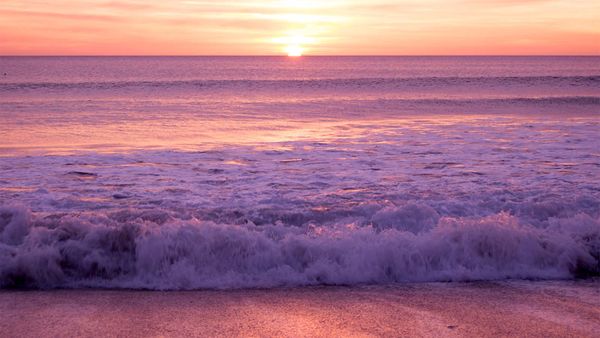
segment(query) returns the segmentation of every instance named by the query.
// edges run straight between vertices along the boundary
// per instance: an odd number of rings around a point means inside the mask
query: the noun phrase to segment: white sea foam
[[[0,274],[1,286],[58,287],[80,287],[84,286],[163,289],[264,287],[326,284],[384,283],[414,281],[454,281],[523,278],[541,279],[568,278],[587,273],[598,273],[600,242],[600,221],[582,213],[571,218],[551,220],[549,227],[541,228],[520,222],[518,218],[505,213],[479,218],[442,217],[432,229],[417,234],[395,228],[379,230],[372,226],[349,225],[333,227],[308,226],[292,227],[281,224],[263,226],[216,224],[195,219],[183,220],[160,214],[126,211],[114,214],[86,213],[41,218],[32,216],[27,209],[16,207],[2,209],[2,236]],[[385,221],[400,227],[405,219],[387,211],[391,217]],[[400,214],[418,219],[422,211],[411,206],[412,216],[405,208]]]
[[[382,283],[412,281],[454,281],[515,278],[554,279],[598,274],[600,253],[600,191],[597,181],[600,155],[594,152],[597,122],[591,117],[559,122],[530,117],[523,124],[521,118],[435,119],[418,118],[385,123],[356,121],[328,130],[340,134],[316,140],[228,146],[204,151],[137,150],[131,153],[88,153],[53,156],[15,156],[2,158],[2,208],[0,212],[0,282],[1,286],[56,287],[113,287],[167,289],[259,287],[325,284]]]

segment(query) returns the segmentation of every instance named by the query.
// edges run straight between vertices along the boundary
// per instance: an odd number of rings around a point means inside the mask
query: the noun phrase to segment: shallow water
[[[225,288],[519,278],[552,279],[591,275],[599,273],[600,235],[600,58],[364,58],[27,58],[0,58],[0,109],[0,286],[73,287],[89,286],[166,289]]]

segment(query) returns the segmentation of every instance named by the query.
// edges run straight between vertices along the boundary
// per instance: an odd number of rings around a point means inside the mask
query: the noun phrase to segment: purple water
[[[232,288],[338,284],[515,279],[567,279],[600,273],[600,57],[305,57],[298,59],[278,57],[0,57],[0,286],[149,288],[157,289]]]

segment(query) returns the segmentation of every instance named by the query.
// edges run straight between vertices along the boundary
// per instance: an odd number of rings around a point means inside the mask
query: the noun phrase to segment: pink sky
[[[260,55],[283,54],[291,50],[302,50],[305,54],[324,55],[365,55],[542,54],[600,54],[600,1],[556,0],[333,0],[300,1],[284,0],[263,1],[253,0],[243,1],[191,0],[179,1],[125,0],[81,0],[27,1],[3,0],[0,4],[0,54],[5,55]]]

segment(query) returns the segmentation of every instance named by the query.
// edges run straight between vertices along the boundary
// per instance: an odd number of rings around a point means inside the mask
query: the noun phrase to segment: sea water
[[[600,57],[19,57],[0,57],[0,287],[89,287],[175,289],[269,287],[332,284],[383,284],[399,282],[519,279],[568,279],[600,273]]]

